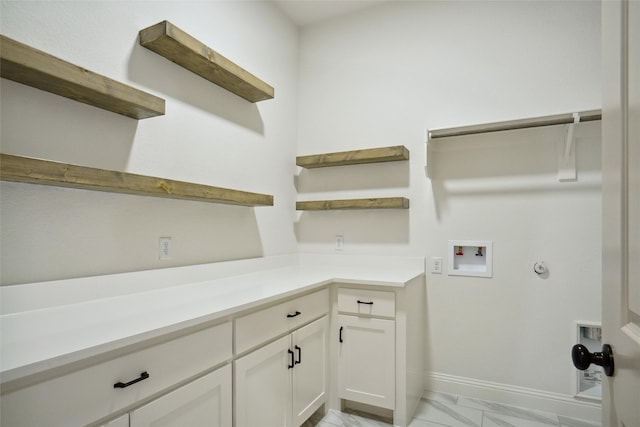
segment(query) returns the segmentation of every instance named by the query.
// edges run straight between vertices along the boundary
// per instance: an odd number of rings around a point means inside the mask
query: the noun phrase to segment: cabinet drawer
[[[196,426],[219,427],[228,427],[232,425],[232,372],[231,363],[223,367],[169,393],[131,412],[130,417],[130,427],[148,427],[175,426],[192,427]]]
[[[342,313],[377,316],[388,317],[395,317],[395,293],[390,291],[383,291],[363,289],[338,288],[338,311]]]
[[[228,322],[187,335],[55,378],[2,395],[0,424],[14,427],[39,425],[58,426],[85,425],[135,403],[231,358],[232,324]],[[140,378],[142,372],[147,372],[149,376],[124,388],[114,388],[115,383],[127,383]]]
[[[327,313],[329,309],[329,290],[325,289],[320,291],[285,302],[239,318],[235,320],[235,353],[239,354],[248,350],[282,334],[297,328]]]

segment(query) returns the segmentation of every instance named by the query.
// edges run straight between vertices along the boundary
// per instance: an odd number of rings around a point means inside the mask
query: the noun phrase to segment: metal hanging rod
[[[506,121],[465,126],[449,128],[435,129],[428,131],[428,138],[433,139],[457,136],[495,132],[528,128],[575,123],[575,114],[577,114],[580,122],[594,121],[601,120],[602,115],[601,110],[591,110],[580,112],[546,116]]]

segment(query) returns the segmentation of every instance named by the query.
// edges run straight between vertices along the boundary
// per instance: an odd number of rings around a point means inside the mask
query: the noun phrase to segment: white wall
[[[587,417],[597,417],[597,408],[572,403],[574,371],[569,353],[574,340],[574,320],[600,320],[600,123],[581,124],[576,133],[578,182],[557,182],[557,142],[564,140],[565,126],[450,139],[435,143],[431,159],[434,169],[430,180],[425,175],[425,128],[439,128],[600,108],[600,6],[598,2],[393,1],[344,17],[304,28],[301,34],[298,139],[298,155],[402,144],[410,148],[411,162],[301,170],[296,181],[300,200],[398,195],[411,198],[409,211],[298,212],[296,231],[301,251],[334,252],[336,234],[344,235],[344,253],[403,254],[444,257],[446,262],[448,239],[493,240],[494,257],[492,279],[428,274],[427,382],[428,387]],[[544,259],[551,272],[542,279],[533,272],[533,263]]]
[[[0,10],[2,34],[88,69],[166,99],[166,115],[138,121],[2,79],[1,152],[275,195],[275,207],[251,208],[104,193],[2,182],[2,284],[10,284],[165,267],[296,252],[296,243],[293,228],[295,190],[292,177],[294,173],[298,31],[273,4],[265,2],[214,1],[210,2],[161,1],[147,2],[62,2],[2,1]],[[276,88],[274,99],[252,104],[138,45],[138,31],[166,19]],[[158,261],[158,237],[172,236],[173,260]]]
[[[2,152],[273,194],[276,206],[255,209],[2,182],[2,284],[7,284],[164,267],[301,251],[334,252],[335,234],[345,235],[344,253],[444,256],[448,239],[485,239],[494,241],[494,274],[491,280],[428,274],[427,386],[515,403],[519,394],[546,409],[572,394],[574,372],[569,359],[574,320],[600,320],[600,181],[599,124],[581,125],[577,133],[578,182],[560,184],[556,178],[556,142],[564,137],[564,127],[451,139],[434,147],[432,179],[425,177],[424,129],[600,108],[600,27],[598,2],[569,2],[394,1],[303,29],[299,41],[296,28],[268,2],[1,2],[1,33],[94,71],[167,98],[167,115],[139,122],[2,79]],[[166,18],[275,87],[276,99],[252,105],[137,45],[137,31]],[[411,149],[411,162],[306,170],[295,169],[295,155],[400,144]],[[410,210],[295,213],[294,200],[394,195],[410,197]],[[174,260],[165,263],[157,260],[159,236],[173,237]],[[548,279],[538,278],[531,269],[536,260],[544,260],[551,270]]]

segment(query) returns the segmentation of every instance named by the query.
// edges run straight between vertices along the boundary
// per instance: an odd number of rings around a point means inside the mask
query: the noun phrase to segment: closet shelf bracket
[[[575,143],[575,136],[574,132],[575,124],[580,123],[581,118],[580,113],[573,113],[573,122],[567,124],[566,135],[564,141],[558,141],[558,181],[562,182],[573,181],[577,180],[576,166]]]

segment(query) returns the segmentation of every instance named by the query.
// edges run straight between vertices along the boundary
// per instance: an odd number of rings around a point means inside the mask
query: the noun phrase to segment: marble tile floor
[[[599,425],[554,414],[526,409],[465,397],[427,391],[423,396],[409,427],[558,427],[600,427]],[[310,419],[302,427],[392,427],[388,420],[376,419],[370,415],[352,412],[344,412],[330,411],[322,419]]]

